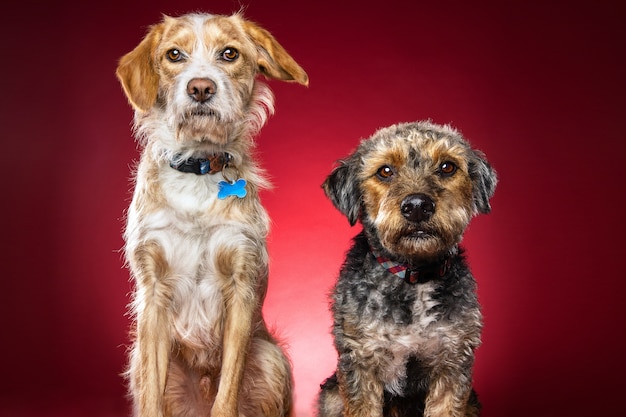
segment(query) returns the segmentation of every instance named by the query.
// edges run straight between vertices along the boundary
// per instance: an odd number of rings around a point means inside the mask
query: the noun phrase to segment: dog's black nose
[[[216,92],[217,88],[216,84],[211,80],[207,78],[194,78],[188,82],[187,87],[187,92],[190,97],[195,101],[200,103],[208,101]]]
[[[419,193],[417,194],[411,194],[404,199],[401,204],[401,213],[406,219],[412,222],[417,223],[429,220],[435,212],[435,203],[430,197],[424,194]]]

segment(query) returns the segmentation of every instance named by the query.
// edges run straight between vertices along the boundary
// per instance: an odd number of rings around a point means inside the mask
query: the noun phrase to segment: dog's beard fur
[[[451,248],[455,246],[460,241],[460,237],[448,231],[444,231],[433,229],[416,228],[411,225],[405,225],[397,229],[388,229],[382,228],[366,229],[370,242],[377,242],[393,258],[414,264],[427,263],[445,256]]]
[[[389,239],[384,240],[383,246],[397,258],[413,264],[418,264],[424,262],[429,262],[437,259],[447,254],[450,249],[459,242],[453,236],[443,236],[435,234],[431,232],[414,232],[409,230],[401,232]]]
[[[183,159],[191,156],[200,144],[207,151],[217,151],[227,146],[229,152],[234,152],[233,157],[237,159],[242,157],[239,153],[249,152],[252,146],[252,139],[264,125],[269,117],[274,113],[274,97],[269,87],[264,83],[257,81],[254,85],[245,109],[239,120],[228,117],[214,107],[205,105],[201,107],[187,106],[187,110],[181,115],[172,114],[174,105],[167,106],[161,102],[149,112],[135,112],[135,133],[141,145],[145,146],[156,139],[160,141],[159,150],[159,156],[165,158],[169,161],[177,157]],[[241,144],[242,148],[234,147],[233,139]],[[259,184],[263,187],[264,181],[259,180]],[[170,139],[174,138],[175,142]]]
[[[417,224],[405,220],[399,211],[399,202],[402,198],[387,198],[382,200],[375,214],[369,212],[367,200],[365,206],[365,214],[361,219],[369,239],[374,245],[378,244],[395,259],[416,264],[428,262],[439,259],[447,254],[451,248],[460,243],[463,234],[472,216],[471,207],[451,206],[435,213],[429,221]],[[443,211],[447,215],[440,215]]]
[[[184,114],[180,115],[175,122],[175,135],[178,142],[183,142],[189,139],[199,141],[208,141],[217,144],[224,144],[228,142],[229,138],[240,136],[241,130],[239,123],[223,121],[219,114],[210,109],[199,106],[195,109],[192,109]]]
[[[207,141],[221,145],[226,144],[232,138],[241,136],[245,130],[246,111],[250,106],[250,102],[253,101],[254,92],[246,86],[240,86],[239,94],[232,96],[221,91],[205,103],[190,103],[182,93],[182,99],[176,100],[174,96],[181,97],[180,93],[171,95],[167,103],[171,103],[165,109],[171,128],[175,133],[176,140],[180,143],[187,141]],[[237,88],[231,87],[226,90],[231,90]]]
[[[265,93],[262,89],[256,88],[253,76],[246,79],[234,79],[222,72],[209,67],[202,69],[190,68],[167,80],[161,80],[159,96],[159,107],[163,110],[170,129],[174,134],[178,143],[183,143],[189,141],[210,142],[220,145],[226,144],[233,138],[241,137],[246,130],[246,123],[250,117],[259,115],[252,109],[257,103],[257,99]],[[187,90],[187,84],[194,78],[210,78],[215,84],[216,92],[204,102],[197,102],[189,97]],[[264,124],[266,117],[264,117],[260,125]],[[255,135],[256,131],[249,134]],[[274,109],[270,107],[270,113]]]

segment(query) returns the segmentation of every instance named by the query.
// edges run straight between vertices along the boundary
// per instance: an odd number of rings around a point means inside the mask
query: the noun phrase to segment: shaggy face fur
[[[130,310],[135,320],[128,372],[135,417],[182,416],[288,416],[291,409],[291,371],[288,359],[266,327],[261,310],[267,286],[268,259],[265,241],[268,228],[268,217],[258,198],[258,189],[266,184],[252,157],[253,137],[273,111],[273,98],[269,88],[255,78],[259,73],[271,78],[308,84],[307,75],[268,32],[238,15],[228,16],[192,14],[176,18],[168,17],[151,29],[140,44],[120,60],[117,75],[135,112],[135,129],[142,148],[141,159],[136,172],[134,196],[127,215],[125,255],[136,285]],[[225,166],[204,176],[173,169],[191,158],[224,159]],[[245,197],[218,198],[219,182],[247,181]]]
[[[481,153],[471,148],[458,132],[449,127],[424,122],[395,125],[378,131],[335,169],[323,184],[325,192],[337,208],[348,217],[351,224],[361,221],[363,227],[347,257],[332,295],[333,333],[339,358],[336,374],[323,384],[319,400],[319,416],[477,416],[479,407],[471,386],[473,351],[480,344],[481,316],[475,290],[475,282],[458,246],[464,231],[473,215],[490,212],[489,200],[495,189],[496,175]],[[399,278],[389,264],[406,268],[404,279]]]

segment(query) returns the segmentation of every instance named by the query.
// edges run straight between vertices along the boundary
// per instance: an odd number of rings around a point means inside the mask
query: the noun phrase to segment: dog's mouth
[[[410,240],[422,240],[431,239],[436,237],[435,233],[429,230],[425,229],[411,229],[413,230],[408,230],[403,234],[403,238]]]
[[[233,134],[233,129],[230,123],[223,120],[219,112],[207,106],[195,106],[187,109],[176,122],[176,136],[178,141],[186,141],[193,140],[201,142],[211,142],[217,144],[225,144]]]
[[[212,109],[203,106],[199,106],[189,110],[186,114],[186,118],[199,117],[215,118],[219,122],[220,118],[218,114]]]
[[[426,259],[438,256],[449,247],[449,244],[441,233],[435,230],[423,228],[408,228],[392,237],[387,245],[396,253],[407,259],[418,259],[420,262]]]

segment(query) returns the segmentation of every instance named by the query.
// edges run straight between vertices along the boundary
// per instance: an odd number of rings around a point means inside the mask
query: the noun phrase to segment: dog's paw
[[[236,409],[234,410],[226,408],[219,407],[217,403],[214,405],[211,410],[211,417],[240,417],[238,416],[238,412]]]
[[[228,397],[223,396],[221,397],[218,393],[213,404],[210,415],[212,417],[239,417],[238,409],[237,404],[237,400],[234,398],[227,399]]]

